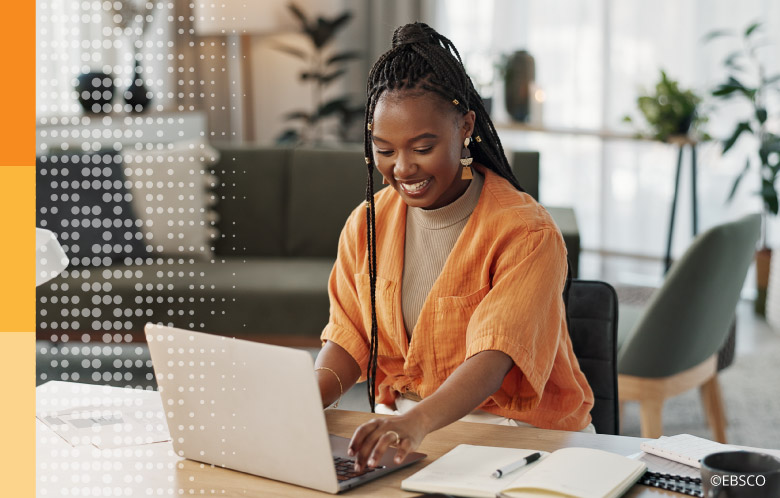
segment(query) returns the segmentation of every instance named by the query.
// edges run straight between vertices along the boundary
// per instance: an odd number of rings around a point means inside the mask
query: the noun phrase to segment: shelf
[[[636,134],[603,129],[602,130],[583,128],[557,127],[551,127],[519,122],[494,122],[495,127],[498,132],[507,131],[518,131],[553,134],[595,137],[604,139],[652,141],[649,138],[637,137]]]
[[[147,144],[168,143],[205,137],[207,130],[206,115],[201,112],[155,112],[143,114],[117,113],[86,115],[50,116],[39,118],[36,124],[36,154],[43,154],[52,149],[83,150],[97,150],[103,148],[114,148],[118,150],[123,147],[140,143]]]

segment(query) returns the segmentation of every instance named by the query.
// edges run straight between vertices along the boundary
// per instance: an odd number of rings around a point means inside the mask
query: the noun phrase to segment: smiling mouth
[[[423,191],[431,182],[432,178],[427,179],[416,183],[399,183],[401,189],[406,193],[412,195],[417,194]]]

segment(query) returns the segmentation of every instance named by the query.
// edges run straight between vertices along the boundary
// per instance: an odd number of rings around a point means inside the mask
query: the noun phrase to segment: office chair
[[[617,340],[618,303],[615,291],[610,285],[604,282],[573,279],[569,288],[568,307],[568,318],[569,332],[575,354],[582,370],[594,393],[594,405],[591,411],[593,425],[598,433],[616,435],[619,431],[619,421],[616,346]]]
[[[627,337],[621,338],[618,356],[618,377],[620,401],[640,401],[641,437],[657,438],[663,435],[662,412],[664,400],[699,386],[705,412],[716,440],[726,443],[725,427],[726,423],[717,375],[717,357],[728,336],[747,271],[752,261],[760,230],[760,216],[753,213],[736,221],[716,226],[698,236],[680,259],[671,268],[663,284],[653,295],[644,311],[631,313],[621,311],[621,330],[627,331]]]

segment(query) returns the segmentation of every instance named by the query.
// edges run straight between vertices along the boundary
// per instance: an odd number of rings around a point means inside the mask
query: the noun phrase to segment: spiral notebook
[[[641,443],[640,447],[644,452],[693,467],[700,468],[700,460],[709,454],[724,451],[733,451],[739,449],[734,447],[709,440],[688,434],[681,434],[673,436],[667,437],[662,437],[658,439],[646,441]]]

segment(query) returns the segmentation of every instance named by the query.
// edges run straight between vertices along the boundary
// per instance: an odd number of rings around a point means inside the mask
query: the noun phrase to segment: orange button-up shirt
[[[515,363],[498,390],[478,408],[488,412],[549,429],[580,430],[590,424],[593,395],[573,352],[568,332],[562,295],[567,270],[566,251],[561,234],[548,213],[530,196],[518,191],[502,177],[482,167],[485,180],[480,199],[426,299],[409,342],[402,315],[401,300],[406,212],[407,207],[395,190],[388,188],[376,194],[377,256],[376,301],[378,328],[377,402],[392,404],[398,392],[413,391],[424,398],[431,395],[466,359],[484,350],[499,350],[510,356]],[[369,357],[371,312],[366,240],[365,206],[360,206],[351,214],[341,234],[337,259],[329,279],[330,317],[320,339],[337,343],[358,362],[364,380]]]

